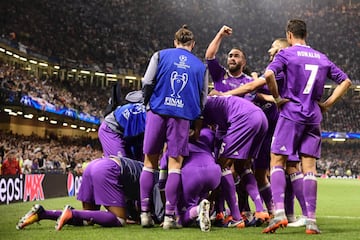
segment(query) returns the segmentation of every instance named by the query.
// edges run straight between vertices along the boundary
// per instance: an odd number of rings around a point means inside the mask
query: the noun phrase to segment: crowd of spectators
[[[16,68],[0,61],[0,91],[9,92],[11,96],[9,100],[13,102],[19,102],[23,95],[27,95],[39,101],[54,105],[57,109],[64,107],[89,114],[97,117],[102,118],[110,97],[111,97],[111,86],[104,87],[101,91],[96,87],[88,85],[84,86],[78,81],[59,81],[57,75],[50,76],[44,75],[40,78],[25,70]],[[126,87],[121,87],[124,96],[130,89]]]
[[[360,170],[360,158],[359,154],[360,144],[358,141],[351,141],[343,143],[338,143],[322,142],[322,151],[321,158],[317,162],[317,170],[319,174],[323,174],[329,176],[359,176]]]
[[[36,52],[60,62],[64,65],[76,62],[79,66],[106,69],[106,62],[114,72],[126,72],[128,68],[143,76],[149,57],[153,52],[162,48],[171,47],[173,43],[173,32],[185,23],[189,25],[195,34],[196,42],[194,53],[203,58],[207,46],[220,27],[225,23],[234,29],[233,37],[223,43],[219,53],[224,56],[230,47],[239,46],[244,49],[248,57],[248,63],[254,71],[262,71],[268,62],[267,50],[274,38],[284,36],[284,27],[288,19],[296,17],[304,19],[309,26],[308,44],[322,51],[347,72],[353,80],[360,81],[359,64],[360,60],[359,47],[359,23],[358,25],[360,3],[356,1],[342,0],[337,1],[329,0],[318,1],[310,0],[295,0],[288,2],[281,0],[269,1],[265,0],[255,1],[250,0],[225,2],[221,1],[193,0],[175,1],[147,0],[99,0],[85,1],[81,0],[51,1],[35,0],[31,1],[21,0],[10,0],[0,2],[0,35],[4,38],[16,43],[21,42],[28,51]]]
[[[329,111],[323,114],[322,129],[323,131],[332,132],[345,132],[360,133],[360,91],[353,88],[348,91]],[[328,96],[334,89],[329,90],[327,89],[324,94],[324,98]]]
[[[55,139],[48,138],[44,139],[34,135],[30,136],[24,136],[0,131],[0,151],[1,163],[6,159],[7,153],[11,152],[16,153],[16,158],[19,162],[22,169],[22,174],[39,173],[64,173],[71,171],[77,174],[81,174],[89,161],[102,156],[101,146],[98,141],[84,138],[76,139],[65,138]],[[346,175],[357,176],[360,174],[360,158],[358,151],[360,148],[360,141],[349,141],[341,143],[332,143],[325,140],[322,144],[322,156],[317,162],[317,170],[319,174],[325,174],[329,176],[342,176]]]
[[[93,140],[86,138],[71,139],[66,137],[59,139],[48,138],[44,139],[37,136],[36,135],[28,136],[19,135],[8,132],[0,131],[0,147],[2,154],[1,159],[1,163],[5,160],[8,153],[11,152],[15,152],[16,158],[19,162],[22,169],[22,173],[26,174],[33,173],[65,173],[69,171],[73,171],[77,174],[82,174],[83,166],[91,160],[102,156],[102,152],[100,144],[97,140]]]
[[[78,111],[87,113],[102,119],[111,94],[111,86],[106,87],[100,91],[96,87],[86,86],[86,88],[75,81],[64,81],[60,82],[57,78],[47,77],[40,79],[27,71],[15,68],[6,64],[0,62],[0,91],[10,91],[14,94],[14,98],[20,99],[23,94],[45,101],[58,107],[64,106]],[[322,130],[328,132],[347,132],[360,133],[360,92],[355,89],[350,89],[347,94],[328,111],[323,115]],[[123,96],[132,89],[125,87],[121,87]],[[332,89],[325,89],[324,98],[331,94]]]
[[[231,26],[234,31],[233,36],[224,40],[218,55],[221,62],[225,63],[227,51],[234,46],[241,47],[246,52],[248,64],[251,70],[261,72],[268,63],[267,51],[273,39],[284,36],[284,27],[287,20],[294,17],[302,18],[307,22],[309,31],[308,44],[325,53],[349,75],[354,84],[360,84],[359,23],[360,3],[356,1],[339,0],[333,1],[295,0],[286,5],[283,0],[269,1],[265,0],[255,1],[248,0],[231,2],[198,0],[170,1],[150,0],[96,0],[88,1],[78,0],[54,1],[32,0],[6,0],[0,2],[0,40],[29,54],[36,54],[58,63],[63,67],[77,67],[125,74],[129,69],[138,75],[143,75],[149,58],[154,51],[172,46],[173,32],[186,22],[194,32],[196,39],[195,54],[202,58],[209,43],[220,27],[224,24]],[[39,79],[29,72],[0,62],[0,90],[10,91],[16,93],[15,97],[25,94],[42,99],[59,107],[64,106],[96,116],[102,117],[111,92],[110,85],[100,90],[93,86],[83,85],[77,81],[61,81],[56,77],[45,76]],[[81,144],[80,139],[68,140],[41,139],[35,136],[28,137],[1,133],[0,147],[4,149],[15,148],[23,164],[24,173],[55,169],[63,172],[99,155],[101,150]],[[324,116],[322,127],[324,131],[349,132],[360,132],[360,92],[352,89]],[[319,163],[319,171],[350,169],[357,173],[359,143],[335,145],[323,143],[323,156]],[[62,147],[64,143],[69,144],[66,150]],[[130,90],[123,87],[124,94]],[[331,90],[326,90],[325,96],[329,94]]]

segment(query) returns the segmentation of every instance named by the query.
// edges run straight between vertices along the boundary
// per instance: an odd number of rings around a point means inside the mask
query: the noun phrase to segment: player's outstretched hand
[[[322,102],[318,102],[318,104],[320,108],[322,113],[324,113],[328,111],[330,107],[326,105],[326,104]]]
[[[209,96],[221,96],[225,95],[221,92],[214,89],[213,90],[212,89],[208,95]]]
[[[256,72],[251,72],[251,77],[255,79],[259,78],[258,77],[258,73]]]
[[[275,101],[276,104],[278,109],[281,110],[282,106],[291,100],[287,99],[288,98],[280,98],[276,100]]]

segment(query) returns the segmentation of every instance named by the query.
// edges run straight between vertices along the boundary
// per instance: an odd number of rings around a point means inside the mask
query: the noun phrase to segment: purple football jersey
[[[283,71],[285,76],[283,88],[279,88],[279,93],[282,98],[290,99],[290,101],[283,106],[280,113],[284,117],[297,122],[312,124],[318,124],[322,121],[322,116],[318,101],[320,101],[323,93],[325,82],[328,78],[339,84],[349,77],[323,54],[315,50],[308,46],[302,45],[294,45],[294,46],[281,50],[270,64],[267,69],[273,71],[275,76]]]
[[[220,65],[217,59],[210,59],[212,60],[207,60],[207,61],[209,72],[213,81],[215,90],[222,92],[225,92],[236,88],[249,82],[253,81],[252,77],[249,76],[244,73],[243,73],[238,77],[234,77],[230,75],[224,67]],[[245,99],[252,101],[254,97],[254,94],[250,93],[244,96]]]
[[[242,118],[246,119],[248,114],[255,111],[261,111],[261,109],[252,103],[245,99],[234,96],[211,96],[213,97],[208,97],[207,102],[205,105],[205,108],[203,112],[204,120],[207,124],[217,124],[219,129],[220,130],[224,130],[228,129],[229,121],[234,118],[238,119],[242,117]]]

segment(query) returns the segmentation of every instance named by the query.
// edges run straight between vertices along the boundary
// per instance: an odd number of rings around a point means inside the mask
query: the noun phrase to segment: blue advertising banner
[[[86,113],[80,112],[74,109],[63,107],[58,107],[53,104],[52,104],[41,98],[29,96],[30,95],[23,95],[20,100],[20,102],[24,105],[40,110],[70,117],[87,122],[99,125],[100,123],[100,118]]]

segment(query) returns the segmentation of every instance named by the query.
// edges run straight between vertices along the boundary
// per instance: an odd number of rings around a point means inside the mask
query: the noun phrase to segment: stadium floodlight
[[[6,51],[6,54],[12,56],[14,54],[10,51]]]
[[[72,124],[71,127],[71,128],[75,128],[73,129],[77,128],[77,125]]]
[[[5,108],[4,111],[10,113],[8,112],[12,112],[12,110],[10,109]]]
[[[77,69],[72,69],[71,72],[77,72]]]
[[[126,77],[125,75],[125,79],[134,80],[136,80],[136,77],[135,76],[131,76],[127,75]]]
[[[15,54],[13,54],[13,57],[19,59],[21,57],[19,55]]]
[[[17,113],[13,112],[9,112],[8,114],[12,116],[17,116]]]
[[[45,119],[45,117],[43,115],[42,117],[38,117],[38,121],[39,121],[43,122]]]
[[[29,62],[33,64],[37,64],[38,62],[34,60],[29,60]]]
[[[116,78],[118,76],[115,74],[106,74],[106,77],[112,78]]]
[[[339,142],[344,142],[347,140],[344,138],[333,138],[332,141]]]
[[[0,48],[0,52],[5,52],[6,50],[2,48]]]
[[[113,78],[107,78],[108,81],[115,81],[116,83],[117,79]]]
[[[22,61],[25,61],[26,63],[27,59],[27,58],[22,57],[18,58]]]
[[[33,114],[26,114],[25,113],[24,118],[31,119],[33,118]]]
[[[54,66],[54,68],[58,70],[59,68],[60,70],[60,66]]]
[[[50,120],[50,124],[57,124],[57,121],[55,120]]]
[[[66,127],[67,125],[68,127],[68,123],[64,122],[62,125]]]
[[[46,63],[39,63],[40,66],[48,67],[48,64]]]
[[[23,115],[23,112],[19,111],[17,111],[18,116],[19,115]]]
[[[105,73],[95,72],[95,76],[105,76]]]
[[[85,70],[81,70],[80,73],[85,74],[90,74],[90,71]]]
[[[78,128],[81,130],[85,130],[86,128],[82,126]]]

